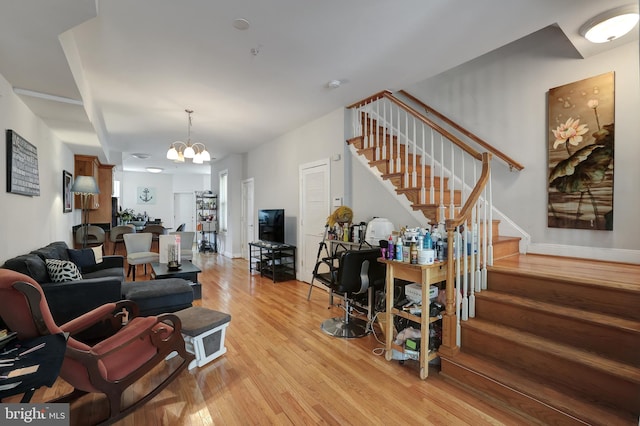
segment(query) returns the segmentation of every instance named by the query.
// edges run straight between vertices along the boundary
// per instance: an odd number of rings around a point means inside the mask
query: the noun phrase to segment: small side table
[[[198,274],[202,271],[190,261],[186,260],[183,260],[180,269],[176,270],[170,270],[167,264],[155,262],[151,263],[152,268],[151,279],[177,278],[181,278],[190,282],[194,293],[194,299],[201,299],[202,297],[201,285],[198,281]]]
[[[15,340],[0,350],[0,360],[16,359],[12,361],[13,365],[0,366],[0,400],[13,395],[23,394],[21,403],[29,403],[35,391],[42,386],[51,387],[55,382],[59,374],[66,350],[67,338],[65,334],[59,334],[42,336],[28,340]],[[31,373],[9,377],[14,370],[37,366],[37,370]],[[21,354],[42,344],[45,346],[21,356]]]

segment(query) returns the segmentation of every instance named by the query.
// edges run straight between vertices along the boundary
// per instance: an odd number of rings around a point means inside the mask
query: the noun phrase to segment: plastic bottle
[[[423,248],[426,249],[433,249],[433,242],[431,236],[431,235],[427,229],[423,242]]]
[[[400,261],[402,261],[403,257],[403,245],[402,238],[398,236],[395,247],[395,260]]]
[[[414,237],[411,241],[410,244],[410,263],[413,264],[417,264],[418,262],[418,257],[417,242]]]
[[[417,242],[417,246],[419,250],[422,250],[424,242],[424,235],[420,229],[418,232]]]
[[[405,236],[405,240],[403,240],[404,243],[402,247],[402,261],[406,263],[410,263],[410,246],[411,242]]]
[[[389,260],[393,260],[395,257],[395,247],[393,241],[392,235],[390,235],[388,240],[387,257]]]

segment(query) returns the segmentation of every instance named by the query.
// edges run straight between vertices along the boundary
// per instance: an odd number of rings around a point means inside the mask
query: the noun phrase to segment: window
[[[224,171],[220,172],[219,177],[219,201],[218,199],[219,207],[219,224],[221,232],[226,232],[227,230],[228,191],[228,171]]]

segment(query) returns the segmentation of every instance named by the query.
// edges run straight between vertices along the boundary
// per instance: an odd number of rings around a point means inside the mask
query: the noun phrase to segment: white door
[[[241,225],[242,233],[241,237],[242,251],[242,258],[249,259],[248,243],[256,240],[255,235],[254,224],[255,220],[254,213],[254,182],[253,178],[242,181],[242,210]]]
[[[300,225],[298,255],[300,261],[298,279],[307,282],[311,282],[313,270],[315,266],[318,249],[323,237],[327,219],[330,214],[330,164],[328,159],[306,164],[300,166]]]
[[[186,223],[184,231],[195,231],[195,213],[196,209],[194,193],[174,193],[174,218],[173,225],[174,231],[181,223]]]

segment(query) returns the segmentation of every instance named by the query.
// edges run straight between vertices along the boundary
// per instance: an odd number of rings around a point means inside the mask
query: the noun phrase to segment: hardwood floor
[[[364,338],[347,340],[330,337],[321,331],[320,324],[324,319],[343,314],[339,308],[328,309],[328,294],[320,289],[314,289],[311,300],[307,301],[308,284],[297,281],[274,283],[257,275],[250,275],[246,260],[231,260],[216,254],[204,254],[195,256],[194,262],[204,270],[200,277],[204,298],[197,305],[229,313],[232,317],[226,336],[227,353],[206,366],[183,372],[171,385],[143,407],[116,424],[121,425],[219,425],[354,424],[388,425],[395,424],[445,425],[526,425],[525,419],[493,406],[450,384],[438,375],[438,367],[433,367],[427,380],[423,381],[418,378],[417,362],[407,361],[404,365],[384,360],[382,345],[373,334]],[[106,402],[101,396],[87,395],[71,405],[71,425],[91,425],[106,416]],[[31,401],[42,402],[67,392],[70,387],[60,379],[53,387],[38,390]],[[154,383],[172,366],[172,359],[140,381],[142,386]],[[124,396],[129,402],[140,390],[136,385]],[[140,273],[136,280],[149,279]],[[18,402],[18,398],[4,402]]]

